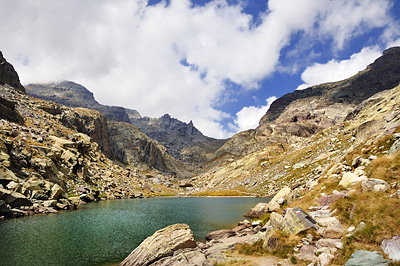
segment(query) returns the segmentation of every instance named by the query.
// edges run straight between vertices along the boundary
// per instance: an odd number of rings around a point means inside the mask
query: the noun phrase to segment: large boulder
[[[290,209],[289,209],[286,214],[284,218],[284,223],[282,227],[282,230],[287,233],[293,234],[297,234],[310,228],[314,228],[317,229],[317,222],[309,215],[301,209],[297,207],[294,208]]]
[[[362,189],[363,191],[382,192],[386,192],[390,187],[388,183],[383,180],[374,178],[368,178],[364,180],[361,185],[362,185]]]
[[[347,188],[355,184],[357,184],[367,179],[367,177],[363,175],[360,176],[354,173],[349,172],[345,172],[347,173],[344,173],[342,178],[340,182],[339,181],[339,185],[345,188]]]
[[[345,266],[386,266],[390,264],[391,263],[389,260],[385,260],[382,255],[380,255],[377,251],[373,251],[373,252],[361,250],[357,250],[352,254],[350,259],[346,262]]]
[[[12,171],[11,171],[5,167],[0,165],[0,184],[4,186],[4,187],[8,185],[11,181],[13,181],[17,183],[19,182],[19,180]]]
[[[344,233],[344,229],[342,225],[337,218],[333,217],[326,217],[324,218],[316,218],[316,220],[322,227],[318,229],[318,233],[324,237],[325,238],[338,239],[342,237]]]
[[[0,188],[0,200],[2,200],[13,208],[24,206],[32,206],[33,204],[28,198],[21,194],[17,192],[15,192]]]
[[[219,239],[226,238],[236,235],[236,234],[233,230],[227,229],[223,229],[219,230],[210,232],[206,235],[206,239],[209,240],[215,239],[215,240]]]
[[[395,261],[400,261],[400,235],[398,236],[396,236],[390,239],[386,239],[382,241],[381,247],[384,253],[388,255],[390,259],[394,260]]]
[[[193,233],[187,224],[175,224],[157,231],[151,236],[144,240],[119,266],[127,266],[142,265],[144,266],[149,265],[165,257],[173,255],[174,251],[181,249],[188,248],[194,248],[196,245],[194,238]]]
[[[294,255],[297,259],[301,260],[308,261],[316,263],[318,259],[317,258],[314,253],[315,253],[316,247],[309,245],[305,244],[307,245],[303,245],[300,249],[299,252]]]
[[[53,184],[55,185],[51,188],[50,195],[50,199],[58,200],[61,194],[65,192],[58,184]]]
[[[30,190],[44,190],[44,180],[41,180],[36,177],[32,177],[23,183],[23,187]]]
[[[268,203],[258,203],[258,204],[245,214],[244,215],[245,217],[254,218],[259,218],[266,213],[268,213]]]
[[[271,202],[282,202],[286,201],[289,194],[290,194],[291,190],[289,187],[285,187],[281,189],[271,200]]]

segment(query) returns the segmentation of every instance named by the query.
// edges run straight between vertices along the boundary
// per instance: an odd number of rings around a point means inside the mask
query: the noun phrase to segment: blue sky
[[[35,0],[0,0],[0,49],[17,70],[23,84],[52,82],[62,80],[72,80],[88,88],[100,103],[127,107],[138,110],[143,116],[159,117],[166,113],[185,122],[192,120],[197,128],[207,135],[220,138],[228,137],[237,132],[256,127],[259,120],[274,99],[292,91],[325,82],[341,80],[355,74],[379,57],[384,49],[394,45],[400,45],[400,1],[388,0],[224,0],[171,0],[167,1],[151,0],[86,0]]]

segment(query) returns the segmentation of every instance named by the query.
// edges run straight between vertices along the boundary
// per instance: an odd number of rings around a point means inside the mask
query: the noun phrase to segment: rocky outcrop
[[[15,103],[4,98],[0,97],[0,118],[5,119],[9,121],[14,122],[21,124],[23,124],[24,120],[23,118],[20,114],[15,108]]]
[[[159,118],[153,118],[145,117],[137,119],[131,119],[131,123],[151,138],[157,141],[166,147],[169,153],[176,158],[183,161],[195,163],[201,163],[206,161],[212,157],[213,153],[221,147],[226,140],[219,140],[204,136],[193,124],[191,120],[189,123],[182,122],[176,119],[167,114]]]
[[[10,86],[23,93],[25,93],[25,89],[21,84],[17,73],[12,65],[6,61],[6,60],[3,56],[2,52],[0,50],[0,85],[2,85],[6,84]]]
[[[166,257],[171,256],[178,250],[188,248],[194,248],[196,245],[193,234],[188,225],[184,224],[176,224],[167,227],[156,232],[151,236],[146,239],[120,264],[120,266],[149,265],[162,265],[165,263],[159,263],[158,261]]]
[[[30,84],[25,87],[28,94],[34,97],[59,103],[71,107],[82,107],[96,110],[106,115],[109,120],[120,121],[129,123],[130,120],[128,115],[123,107],[101,105],[96,101],[92,92],[91,92],[81,85],[70,81],[62,81],[62,82],[43,84]]]
[[[113,157],[126,164],[144,169],[156,169],[164,173],[174,176],[184,177],[193,175],[194,171],[190,173],[193,167],[178,161],[174,158],[170,156],[165,147],[150,138],[135,127],[127,123],[110,121],[108,124],[109,126],[109,135],[113,145]]]
[[[139,129],[148,136],[166,147],[169,153],[176,159],[188,162],[202,163],[211,158],[214,152],[221,147],[225,140],[219,140],[207,137],[194,127],[193,123],[184,123],[167,115],[157,118],[142,117],[138,111],[116,106],[108,106],[100,104],[96,101],[92,93],[83,86],[70,81],[61,81],[63,82],[44,84],[30,84],[26,86],[27,92],[31,95],[38,98],[59,103],[71,107],[83,107],[96,110],[104,114],[111,121],[130,123]]]

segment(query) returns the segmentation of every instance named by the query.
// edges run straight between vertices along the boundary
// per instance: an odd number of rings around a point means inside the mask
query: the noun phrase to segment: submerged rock
[[[144,240],[119,266],[149,265],[163,258],[168,256],[172,256],[174,252],[180,249],[190,248],[194,248],[196,245],[193,233],[187,224],[175,224],[157,231],[151,236]]]

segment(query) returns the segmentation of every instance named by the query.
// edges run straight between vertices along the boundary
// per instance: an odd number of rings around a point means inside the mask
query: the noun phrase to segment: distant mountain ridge
[[[195,128],[192,122],[186,123],[174,118],[167,114],[159,118],[142,117],[138,111],[122,107],[102,105],[95,100],[93,93],[81,85],[71,81],[64,81],[60,82],[43,84],[30,84],[25,87],[28,94],[34,97],[59,103],[71,107],[82,107],[96,110],[106,115],[109,120],[129,123],[140,129],[145,134],[165,146],[170,154],[177,159],[183,161],[201,163],[211,158],[215,151],[219,149],[224,144],[226,140],[219,140],[204,136],[197,128]]]
[[[348,115],[352,113],[356,107],[358,105],[376,93],[396,87],[400,82],[400,47],[393,47],[384,51],[382,56],[377,59],[364,70],[349,78],[341,81],[322,84],[310,87],[304,90],[297,90],[291,93],[286,94],[273,102],[267,112],[261,119],[257,128],[239,133],[230,138],[218,152],[219,155],[226,154],[233,154],[236,156],[241,156],[264,148],[266,144],[280,143],[284,145],[288,146],[298,143],[299,138],[309,137],[314,135],[324,129],[344,121]]]

